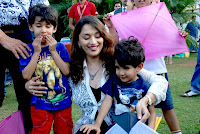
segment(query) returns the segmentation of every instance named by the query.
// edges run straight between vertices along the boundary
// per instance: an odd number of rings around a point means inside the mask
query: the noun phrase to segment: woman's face
[[[85,52],[86,53],[86,57],[98,57],[103,47],[103,44],[104,40],[100,33],[97,29],[90,25],[89,24],[85,24],[82,29],[80,34],[79,35],[79,39],[78,43],[80,44],[82,48]]]

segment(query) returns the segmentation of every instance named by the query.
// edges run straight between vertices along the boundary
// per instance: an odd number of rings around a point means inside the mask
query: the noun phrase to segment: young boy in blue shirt
[[[100,127],[103,120],[105,116],[110,108],[112,104],[113,99],[114,97],[115,115],[119,115],[123,114],[127,112],[136,112],[136,105],[139,100],[146,95],[150,85],[140,77],[137,73],[138,72],[143,68],[143,63],[145,59],[144,52],[144,51],[140,43],[137,39],[133,38],[133,39],[129,38],[128,40],[123,40],[118,43],[115,47],[114,55],[115,59],[116,75],[111,76],[104,86],[102,87],[102,91],[106,92],[106,96],[101,106],[98,116],[94,125],[85,125],[80,129],[84,132],[93,130],[97,131],[97,134],[100,132]],[[156,118],[156,113],[153,104],[149,106],[149,108],[150,116],[148,120],[148,126],[154,129],[155,122]],[[123,119],[127,121],[129,120],[127,119]]]
[[[33,51],[28,51],[30,56],[26,59],[20,58],[20,69],[25,80],[30,80],[34,76],[40,76],[40,81],[45,82],[45,87],[47,87],[47,94],[41,97],[34,92],[32,93],[34,94],[31,101],[31,115],[33,126],[32,133],[43,134],[49,134],[52,126],[52,122],[54,122],[54,126],[53,128],[55,133],[64,134],[71,134],[72,132],[73,125],[71,113],[71,106],[72,102],[68,83],[67,78],[68,73],[69,75],[69,64],[70,60],[68,51],[63,44],[57,42],[51,35],[56,32],[57,28],[57,23],[58,13],[56,9],[50,6],[40,4],[30,8],[29,13],[28,21],[29,25],[29,29],[33,32],[36,38],[34,39],[33,43],[27,44]]]

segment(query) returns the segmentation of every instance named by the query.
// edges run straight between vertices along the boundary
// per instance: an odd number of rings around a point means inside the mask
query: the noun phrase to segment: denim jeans
[[[200,93],[200,46],[198,49],[197,62],[193,76],[191,82],[191,89],[190,90],[196,93]]]

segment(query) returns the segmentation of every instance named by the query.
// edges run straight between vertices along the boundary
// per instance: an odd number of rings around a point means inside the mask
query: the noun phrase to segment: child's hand
[[[96,132],[96,134],[100,134],[101,130],[100,131],[100,127],[98,127],[98,126],[94,124],[95,125],[83,125],[80,129],[81,132],[82,130],[84,134],[85,133],[87,132],[87,134],[91,133],[90,132],[90,131],[95,130]]]
[[[46,36],[46,40],[48,45],[49,45],[49,51],[51,52],[56,51],[57,42],[51,35],[47,35],[49,36]]]
[[[105,14],[103,18],[104,23],[106,24],[108,28],[112,28],[113,26],[113,25],[110,19],[111,15],[109,14]]]
[[[37,39],[36,37],[32,44],[34,49],[34,53],[40,53],[41,51],[41,42],[43,37],[42,36],[38,36]]]
[[[186,39],[188,35],[188,32],[184,31],[181,29],[179,29],[180,34],[184,37],[182,38],[185,38]]]

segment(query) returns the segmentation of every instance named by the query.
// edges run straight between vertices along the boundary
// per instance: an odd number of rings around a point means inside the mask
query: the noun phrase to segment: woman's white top
[[[89,124],[94,124],[95,122],[95,116],[98,109],[99,111],[102,102],[105,96],[105,95],[102,91],[101,94],[101,100],[98,102],[97,102],[93,93],[90,86],[89,81],[90,78],[87,65],[86,60],[84,60],[83,64],[83,68],[84,74],[83,72],[84,77],[83,80],[79,81],[79,83],[75,84],[73,82],[70,77],[69,80],[69,84],[71,88],[72,92],[72,96],[74,101],[82,112],[82,116],[81,117],[76,123],[74,127],[73,133],[75,134],[81,127],[82,125]],[[166,79],[164,77],[155,75],[155,74],[146,70],[142,69],[139,73],[139,74],[143,79],[151,84],[151,86],[148,92],[150,92],[156,95],[157,101],[155,104],[159,103],[161,100],[165,100],[168,83]],[[107,73],[105,68],[103,68],[101,79],[100,84],[101,82],[101,87],[105,84],[108,79]],[[112,125],[111,124],[110,118],[106,116],[104,120],[108,125]]]

